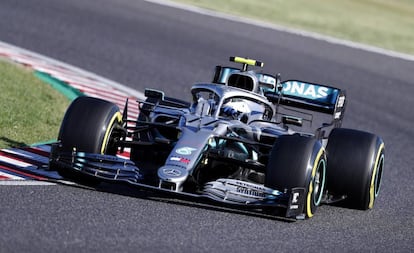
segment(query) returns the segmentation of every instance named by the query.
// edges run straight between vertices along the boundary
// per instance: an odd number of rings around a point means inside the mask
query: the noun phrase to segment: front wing
[[[51,153],[51,164],[67,170],[77,171],[82,174],[105,181],[112,182],[122,182],[145,189],[192,198],[209,200],[239,209],[239,208],[255,210],[265,210],[287,218],[300,219],[304,219],[305,188],[297,188],[289,189],[283,192],[269,188],[259,184],[232,179],[222,178],[206,183],[201,191],[193,192],[176,191],[159,187],[159,186],[147,183],[140,171],[131,160],[121,158],[116,156],[95,154],[74,151],[65,153]]]

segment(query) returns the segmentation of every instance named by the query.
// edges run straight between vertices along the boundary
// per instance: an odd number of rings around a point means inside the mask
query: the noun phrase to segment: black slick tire
[[[265,180],[265,186],[281,191],[288,190],[298,187],[305,188],[306,196],[304,208],[305,217],[309,218],[313,216],[317,208],[320,204],[324,193],[327,163],[324,149],[319,141],[314,138],[296,135],[286,135],[278,138],[275,143],[272,149],[266,171]]]
[[[384,143],[381,138],[373,134],[357,130],[337,128],[333,130],[330,134],[327,147],[328,165],[328,179],[327,188],[329,192],[335,195],[347,195],[344,204],[346,207],[364,210],[373,208],[376,199],[379,193],[384,163],[384,154],[385,148]]]
[[[74,100],[69,107],[66,112],[59,131],[58,140],[61,144],[60,151],[69,152],[76,150],[76,152],[81,152],[103,154],[115,155],[117,151],[114,140],[117,136],[114,130],[116,125],[121,125],[122,115],[119,110],[118,106],[110,102],[97,98],[82,96]],[[95,184],[98,180],[90,176],[84,175],[79,172],[57,167],[57,170],[61,176],[83,183],[88,183]]]

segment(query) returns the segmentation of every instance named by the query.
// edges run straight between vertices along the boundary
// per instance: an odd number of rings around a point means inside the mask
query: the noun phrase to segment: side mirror
[[[164,92],[158,90],[146,88],[144,94],[147,98],[152,98],[158,100],[164,100]]]

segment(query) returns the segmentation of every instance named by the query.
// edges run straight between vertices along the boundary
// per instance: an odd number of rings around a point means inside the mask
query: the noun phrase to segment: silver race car
[[[145,89],[146,100],[140,102],[138,119],[128,120],[128,100],[122,113],[116,105],[104,100],[83,96],[74,100],[67,110],[61,125],[57,143],[52,145],[49,167],[59,172],[63,177],[82,184],[95,185],[103,181],[129,184],[163,193],[183,196],[190,199],[212,202],[222,206],[296,219],[311,218],[319,205],[341,201],[343,206],[364,210],[372,208],[379,192],[384,162],[384,143],[380,137],[370,133],[341,127],[347,100],[344,90],[329,86],[296,80],[281,81],[280,75],[266,74],[256,70],[249,70],[249,65],[260,70],[264,63],[255,60],[238,57],[230,57],[230,61],[241,64],[239,68],[216,65],[213,82],[193,84],[191,91],[192,101],[188,102],[166,96],[161,90]],[[119,156],[126,149],[130,150],[129,158]]]

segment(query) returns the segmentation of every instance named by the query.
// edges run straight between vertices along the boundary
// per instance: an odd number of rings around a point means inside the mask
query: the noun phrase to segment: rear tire
[[[346,195],[345,206],[347,207],[365,210],[373,208],[374,203],[379,193],[384,163],[384,143],[381,138],[373,134],[356,130],[336,128],[332,131],[329,137],[327,146],[328,164],[328,181],[327,188],[329,192],[335,195]]]
[[[305,188],[306,196],[304,208],[304,212],[307,218],[312,217],[320,204],[324,193],[326,179],[326,168],[327,166],[325,152],[320,142],[313,138],[296,135],[287,135],[285,136],[280,136],[276,141],[271,151],[265,177],[265,186],[281,191],[288,190],[297,187],[301,187]]]
[[[72,152],[75,148],[77,152],[95,153],[100,154],[116,155],[118,148],[115,144],[115,139],[121,136],[114,130],[116,125],[122,125],[122,116],[117,106],[110,102],[96,98],[82,96],[74,100],[69,107],[66,112],[59,131],[58,139],[61,145],[58,151],[65,152]],[[94,185],[99,182],[96,178],[82,174],[79,172],[65,168],[56,167],[61,176],[80,182]]]

